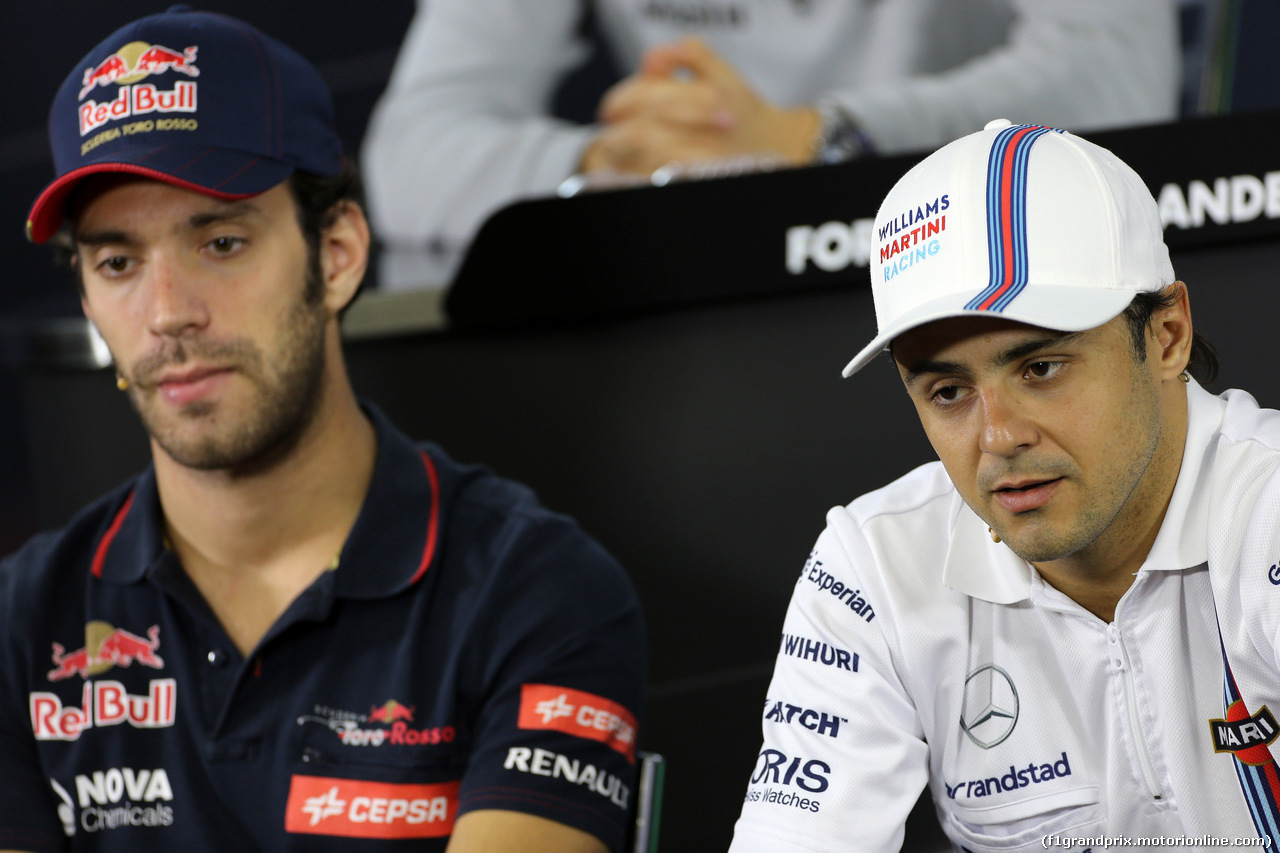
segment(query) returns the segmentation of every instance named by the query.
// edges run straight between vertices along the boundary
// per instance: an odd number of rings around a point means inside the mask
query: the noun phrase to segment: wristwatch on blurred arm
[[[821,164],[835,164],[875,154],[870,138],[858,126],[854,119],[834,102],[828,99],[820,99],[816,105],[821,121],[814,143],[814,162]]]

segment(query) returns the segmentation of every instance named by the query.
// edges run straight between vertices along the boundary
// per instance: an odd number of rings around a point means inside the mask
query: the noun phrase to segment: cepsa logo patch
[[[637,723],[634,716],[628,709],[608,699],[586,692],[558,686],[538,684],[523,684],[518,727],[525,730],[552,730],[603,743],[623,755],[631,762],[635,760]]]
[[[457,812],[459,781],[433,784],[402,784],[294,775],[291,780],[285,823],[287,832],[369,839],[443,838],[451,835]]]

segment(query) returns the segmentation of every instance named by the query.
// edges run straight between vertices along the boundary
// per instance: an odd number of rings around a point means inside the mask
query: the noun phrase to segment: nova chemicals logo
[[[1002,668],[988,663],[970,673],[965,682],[962,712],[960,722],[961,727],[973,742],[985,750],[1002,743],[1012,732],[1017,722],[1019,711],[1019,697],[1012,678]]]

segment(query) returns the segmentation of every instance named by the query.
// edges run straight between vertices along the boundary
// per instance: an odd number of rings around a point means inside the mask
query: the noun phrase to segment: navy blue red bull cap
[[[178,7],[144,18],[120,28],[85,56],[59,88],[49,116],[49,135],[57,178],[37,197],[27,220],[28,239],[39,244],[51,238],[63,224],[65,203],[78,182],[91,174],[115,172],[141,175],[223,199],[239,199],[263,193],[299,170],[322,176],[335,176],[342,168],[342,146],[335,130],[331,97],[317,69],[295,51],[236,18]]]

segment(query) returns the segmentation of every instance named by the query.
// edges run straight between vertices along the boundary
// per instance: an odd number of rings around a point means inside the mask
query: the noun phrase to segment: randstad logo
[[[944,781],[949,799],[975,798],[1010,792],[1025,787],[1050,781],[1071,775],[1071,770],[1067,754],[1064,750],[1057,761],[1038,763],[1032,762],[1021,768],[1010,764],[1007,774],[998,772],[990,777],[959,782],[953,785]]]
[[[194,63],[198,48],[192,45],[179,52],[163,46],[139,42],[131,42],[85,71],[79,96],[81,103],[78,109],[80,135],[84,136],[107,122],[152,113],[192,113],[196,111],[196,83],[191,81],[176,81],[172,89],[165,91],[150,83],[139,83],[146,77],[172,71],[194,78],[200,74]],[[120,86],[114,100],[101,103],[84,99],[98,87],[114,84]]]

